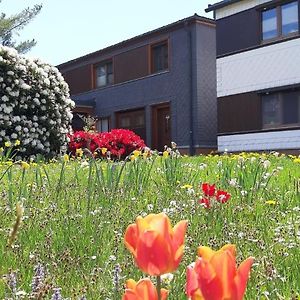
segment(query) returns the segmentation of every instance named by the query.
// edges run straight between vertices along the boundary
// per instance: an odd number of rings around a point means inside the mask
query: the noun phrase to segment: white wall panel
[[[219,19],[235,14],[254,7],[261,4],[268,2],[270,2],[270,0],[244,0],[239,2],[238,2],[216,10],[216,19]]]
[[[286,130],[284,131],[266,132],[254,133],[240,134],[221,136],[218,137],[218,151],[222,152],[227,151],[227,152],[244,151],[274,150],[287,149],[300,149],[300,130]]]
[[[300,38],[264,47],[217,59],[217,95],[220,97],[270,88],[300,83]]]

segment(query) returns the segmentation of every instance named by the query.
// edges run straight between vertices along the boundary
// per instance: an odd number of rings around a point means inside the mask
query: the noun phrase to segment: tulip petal
[[[158,298],[157,292],[155,287],[150,279],[146,278],[139,281],[136,286],[136,291],[137,299],[150,300],[157,300]]]
[[[137,237],[137,228],[136,224],[132,224],[128,226],[125,233],[124,241],[125,245],[130,252],[135,256],[136,256]]]
[[[189,266],[188,268],[187,266],[187,275],[186,273],[187,278],[186,289],[186,293],[188,297],[192,297],[192,296],[198,288],[198,284],[197,275],[193,267]]]
[[[210,248],[206,246],[201,246],[199,247],[198,248],[198,256],[205,260],[209,261],[213,255],[214,255],[216,251],[215,251]]]
[[[198,275],[198,281],[199,287],[204,299],[214,300],[218,300],[223,299],[223,291],[222,284],[215,271],[214,268],[209,262],[202,259],[198,259],[195,266],[195,270]]]
[[[249,258],[242,262],[237,271],[237,274],[235,278],[234,279],[235,286],[236,288],[236,299],[239,300],[243,299],[244,294],[246,289],[247,282],[248,280],[251,267],[254,261],[255,260],[251,257],[249,257]]]
[[[168,290],[165,289],[161,289],[161,300],[166,300],[168,296],[169,293]]]
[[[236,257],[236,246],[233,244],[227,244],[223,246],[219,251],[226,251],[224,250],[230,251],[233,256]]]
[[[214,254],[210,261],[210,262],[214,269],[218,277],[222,283],[223,288],[223,298],[226,299],[230,299],[232,298],[232,294],[234,290],[234,279],[236,275],[236,267],[235,258],[232,254],[231,250],[223,250],[221,249]]]
[[[137,297],[135,291],[131,290],[128,290],[126,289],[124,294],[122,298],[122,300],[137,300]]]
[[[179,222],[174,226],[173,231],[173,248],[174,252],[176,252],[178,248],[184,244],[185,235],[187,227],[188,222],[185,220]]]
[[[136,260],[137,264],[141,270],[151,275],[156,276],[160,275],[174,271],[174,258],[171,251],[170,246],[159,233],[155,231],[150,230],[145,232],[141,235],[137,245],[137,253]]]
[[[130,279],[126,281],[126,289],[130,289],[134,290],[136,286],[136,284],[137,284],[135,280],[131,279]]]

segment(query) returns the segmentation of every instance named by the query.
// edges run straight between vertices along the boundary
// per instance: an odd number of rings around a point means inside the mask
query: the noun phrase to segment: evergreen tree
[[[16,49],[21,53],[25,53],[29,51],[32,47],[36,45],[35,39],[23,41],[18,44],[14,39],[14,35],[19,36],[19,32],[40,12],[42,8],[42,4],[36,4],[33,8],[29,8],[29,7],[14,15],[8,16],[4,13],[0,13],[0,44],[7,46],[12,47]]]

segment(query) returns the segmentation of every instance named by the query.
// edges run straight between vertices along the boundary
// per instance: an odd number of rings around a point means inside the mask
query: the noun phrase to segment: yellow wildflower
[[[5,147],[11,147],[11,142],[7,141],[5,143]]]
[[[300,163],[300,156],[299,158],[296,158],[292,161],[295,163]]]
[[[169,152],[168,151],[164,151],[163,153],[163,157],[166,158],[169,156]]]
[[[21,144],[20,140],[16,140],[15,142],[15,146],[19,146]]]
[[[102,149],[101,147],[101,151],[102,155],[105,155],[107,152],[107,148],[103,147]]]
[[[63,157],[64,162],[68,162],[69,160],[69,155],[68,154],[64,154]]]
[[[134,156],[137,157],[141,154],[141,151],[138,150],[134,150],[133,153]]]
[[[80,147],[79,149],[76,149],[76,156],[80,156],[79,157],[83,156],[83,151]]]
[[[271,205],[276,205],[277,202],[273,200],[269,200],[265,202],[266,204]]]
[[[26,170],[30,168],[30,166],[27,162],[23,161],[22,160],[21,165],[22,169],[25,169]]]
[[[181,186],[181,189],[189,189],[193,188],[193,186],[189,184],[184,184],[186,185]]]
[[[0,147],[0,152],[1,154],[4,150],[4,148],[2,147]]]
[[[131,155],[130,158],[131,161],[133,161],[137,158],[136,157],[135,155]]]

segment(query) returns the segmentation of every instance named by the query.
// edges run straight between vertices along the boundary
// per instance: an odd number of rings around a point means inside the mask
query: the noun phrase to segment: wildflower
[[[6,141],[4,145],[6,145],[4,146],[8,148],[11,147],[11,142],[7,141]]]
[[[166,284],[170,284],[174,277],[175,276],[171,273],[165,273],[167,274],[163,274],[161,277],[162,282]]]
[[[42,266],[39,262],[34,268],[34,275],[32,278],[31,286],[33,294],[34,293],[38,293],[39,290],[43,287],[44,283],[45,275],[45,271],[43,265]]]
[[[16,140],[15,142],[15,146],[19,146],[21,144],[20,140]]]
[[[137,158],[136,157],[135,155],[131,155],[130,158],[131,161],[133,161]]]
[[[202,191],[204,192],[205,196],[210,196],[210,197],[214,196],[216,191],[215,184],[211,185],[207,183],[203,183],[202,186]]]
[[[186,184],[182,186],[181,185],[181,189],[191,189],[194,187],[192,185]]]
[[[113,282],[113,284],[116,292],[117,291],[118,293],[119,289],[119,285],[121,270],[121,268],[119,264],[116,264],[114,269]]]
[[[163,153],[163,158],[167,158],[169,156],[169,152],[165,150]]]
[[[292,161],[295,163],[300,163],[300,158],[296,158]]]
[[[63,161],[65,162],[69,162],[69,158],[70,159],[68,154],[64,154],[63,157]]]
[[[199,299],[208,300],[217,300],[221,299],[236,300],[242,300],[246,289],[247,282],[252,264],[254,259],[250,257],[243,262],[241,264],[237,269],[236,264],[236,250],[235,245],[224,245],[219,251],[214,251],[208,247],[198,247],[198,253],[199,257],[196,261],[194,267],[190,266],[187,269],[187,282],[186,291],[188,296],[193,300]]]
[[[137,157],[141,154],[141,151],[138,150],[134,150],[133,153],[134,156]]]
[[[21,160],[21,165],[22,169],[26,170],[30,168],[30,164],[26,163],[28,162],[22,161]]]
[[[122,298],[122,300],[146,300],[144,299],[153,300],[159,300],[158,296],[157,291],[155,287],[150,279],[146,278],[147,279],[141,279],[141,280],[137,282],[131,279],[127,280],[125,292]],[[162,300],[166,300],[168,295],[168,291],[165,289],[161,289],[160,294],[160,299]]]
[[[170,221],[167,215],[163,213],[158,214],[153,214],[147,215],[145,218],[138,216],[135,223],[128,226],[126,230],[124,239],[126,247],[133,255],[138,266],[142,271],[151,275],[160,275],[172,272],[177,269],[183,255],[184,243],[184,238],[187,226],[187,221],[181,221],[172,228]]]
[[[101,147],[101,151],[102,155],[105,155],[107,152],[107,148],[103,147],[102,149]]]
[[[225,203],[226,202],[230,199],[231,195],[227,192],[226,191],[218,190],[216,194],[216,200],[221,203]]]
[[[266,204],[271,205],[276,205],[277,202],[273,200],[269,200],[265,202]]]
[[[82,148],[78,148],[80,149],[76,149],[76,156],[82,157],[83,156],[83,152]]]
[[[51,300],[63,300],[61,293],[61,288],[55,288],[53,289],[54,293],[52,295]]]
[[[208,209],[209,208],[211,207],[210,200],[207,198],[201,198],[198,202],[204,206],[204,207]]]

